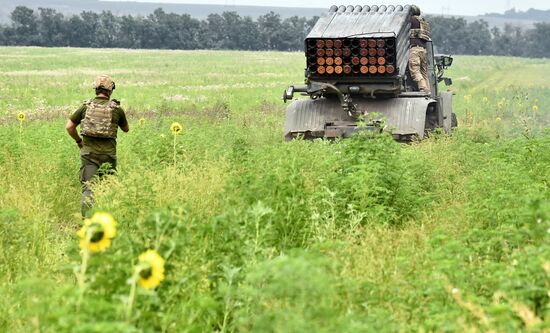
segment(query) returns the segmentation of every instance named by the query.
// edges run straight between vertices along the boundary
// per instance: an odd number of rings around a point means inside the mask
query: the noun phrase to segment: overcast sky
[[[416,0],[413,2],[420,6],[423,11],[430,13],[441,14],[468,15],[473,15],[484,14],[490,12],[497,12],[501,13],[508,9],[513,8],[521,10],[526,10],[532,8],[547,10],[550,9],[550,0],[454,0],[450,1],[432,0]],[[250,5],[273,6],[298,7],[315,7],[328,8],[337,1],[316,0],[271,0],[265,1],[243,0],[145,0],[137,0],[144,2],[158,2],[212,4],[231,5]],[[402,2],[395,1],[391,2],[383,1],[360,1],[352,4],[397,4]],[[351,4],[349,0],[343,4]]]

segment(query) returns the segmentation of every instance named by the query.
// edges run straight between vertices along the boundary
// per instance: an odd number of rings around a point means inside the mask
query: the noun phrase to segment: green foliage
[[[110,61],[121,70],[120,90],[130,121],[131,132],[119,135],[118,172],[94,183],[95,209],[111,212],[118,222],[117,237],[104,253],[92,254],[87,268],[87,285],[79,305],[80,291],[74,274],[80,272],[82,258],[75,233],[81,226],[79,214],[78,149],[63,130],[63,119],[87,91],[46,83],[45,74],[85,64],[79,50],[52,50],[56,63],[41,49],[7,49],[1,61],[9,69],[8,84],[0,87],[2,96],[18,96],[19,100],[1,99],[4,118],[0,119],[0,284],[0,332],[337,332],[454,331],[543,332],[550,329],[550,232],[550,138],[548,130],[548,88],[543,85],[527,89],[521,85],[550,69],[546,61],[511,59],[497,66],[489,59],[458,57],[455,77],[484,77],[484,82],[457,79],[458,95],[454,106],[462,125],[450,136],[439,133],[423,141],[406,145],[395,142],[389,135],[364,132],[348,140],[282,142],[282,107],[269,102],[302,66],[300,54],[221,53],[229,59],[197,68],[192,60],[212,53],[187,54],[167,52],[135,53],[150,61],[147,68],[124,52],[96,51],[99,62]],[[154,248],[166,259],[166,278],[154,291],[138,287],[130,318],[126,318],[131,278],[140,253]],[[176,120],[184,126],[175,146],[176,164],[170,124]],[[239,73],[228,71],[237,60],[259,66],[254,70],[245,68]],[[79,87],[84,80],[60,71],[57,75]],[[14,116],[24,110],[28,117],[21,128]],[[222,85],[209,71],[221,72],[228,85]],[[289,70],[268,64],[288,59]],[[27,68],[12,59],[28,59],[35,67]],[[509,79],[516,66],[527,74]],[[55,88],[68,93],[55,99],[50,96]],[[181,77],[189,78],[185,88],[177,87]],[[162,90],[156,83],[169,82]],[[179,57],[190,64],[178,65]],[[169,73],[156,68],[173,68]],[[143,82],[155,83],[144,88]]]
[[[331,176],[327,187],[327,191],[336,203],[340,210],[348,214],[362,214],[360,221],[396,224],[414,216],[423,200],[422,194],[419,190],[420,184],[416,183],[412,172],[408,169],[401,156],[401,146],[388,134],[379,135],[367,132],[363,132],[351,139],[343,141],[341,155],[338,161],[339,166]]]

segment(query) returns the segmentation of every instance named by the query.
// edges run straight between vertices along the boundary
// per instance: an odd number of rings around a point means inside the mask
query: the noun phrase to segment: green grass
[[[298,53],[208,52],[1,48],[0,69],[4,83],[0,87],[0,311],[0,331],[13,332],[417,332],[547,332],[550,328],[550,89],[545,79],[550,73],[549,61],[508,58],[457,57],[449,75],[455,79],[455,108],[461,126],[451,137],[439,134],[421,142],[403,146],[384,135],[367,139],[362,137],[338,142],[282,142],[284,106],[279,97],[287,85],[303,81],[303,56]],[[78,150],[64,130],[65,118],[92,94],[91,81],[99,73],[112,73],[118,85],[114,97],[121,100],[129,115],[131,132],[119,135],[119,173],[96,184],[96,209],[111,212],[118,221],[118,236],[106,253],[92,255],[87,276],[90,284],[78,309],[78,289],[74,271],[81,263],[76,232],[80,227],[79,211]],[[124,319],[130,279],[139,254],[150,248],[155,248],[166,258],[166,279],[154,292],[139,289],[131,320]],[[177,137],[175,152],[169,127],[174,120],[184,125],[183,134]],[[15,115],[25,111],[27,119],[20,128]]]

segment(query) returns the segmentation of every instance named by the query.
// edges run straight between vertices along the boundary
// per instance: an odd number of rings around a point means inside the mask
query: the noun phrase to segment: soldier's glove
[[[120,101],[116,100],[117,99],[112,99],[112,101],[118,105],[120,105]]]

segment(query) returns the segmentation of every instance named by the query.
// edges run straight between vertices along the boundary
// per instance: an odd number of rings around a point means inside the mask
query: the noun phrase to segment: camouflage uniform
[[[425,48],[419,46],[415,46],[410,49],[409,64],[408,62],[409,71],[413,80],[417,83],[419,91],[424,92],[429,92],[428,82],[427,63],[427,52]]]
[[[110,101],[108,97],[97,97],[86,102],[70,116],[70,120],[75,124],[81,126],[82,142],[83,146],[80,151],[81,155],[80,180],[82,187],[82,215],[85,216],[87,211],[93,204],[93,194],[90,187],[92,181],[96,175],[100,177],[106,174],[113,174],[116,170],[117,159],[116,156],[116,141],[118,126],[122,127],[127,125],[127,120],[123,110],[116,101]]]
[[[419,92],[430,92],[427,67],[428,67],[427,59],[426,42],[431,40],[429,26],[427,22],[419,15],[419,10],[416,6],[413,10],[417,10],[417,14],[411,17],[411,29],[410,44],[411,46],[408,66],[411,77],[417,84]]]

